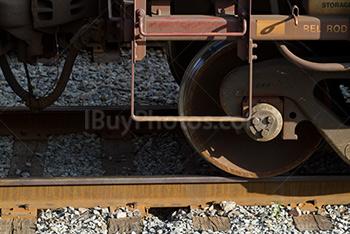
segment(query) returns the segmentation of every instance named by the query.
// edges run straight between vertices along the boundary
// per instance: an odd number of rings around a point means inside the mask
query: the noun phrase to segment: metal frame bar
[[[199,32],[192,33],[188,32],[184,33],[179,32],[161,33],[149,33],[145,32],[144,25],[145,25],[144,21],[146,14],[144,10],[142,9],[138,9],[136,14],[139,21],[139,31],[141,36],[146,37],[158,37],[156,36],[163,37],[168,37],[166,36],[174,37],[197,36],[202,36],[213,37],[217,36],[232,37],[236,37],[243,36],[246,34],[247,30],[247,20],[243,18],[243,27],[242,32],[230,32],[222,33],[216,32],[216,33],[211,32],[197,33]]]
[[[278,48],[281,53],[286,59],[300,67],[304,68],[305,69],[317,71],[331,72],[338,71],[350,71],[350,63],[320,63],[308,61],[301,58],[292,53],[287,47],[286,45],[281,42],[280,42],[275,41],[277,42],[275,42]]]

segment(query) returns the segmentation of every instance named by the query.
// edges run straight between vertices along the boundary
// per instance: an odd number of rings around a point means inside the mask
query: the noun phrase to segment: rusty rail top
[[[56,186],[60,185],[64,186],[87,185],[136,185],[159,184],[210,184],[233,183],[261,183],[278,182],[282,183],[297,182],[321,182],[344,181],[350,181],[350,176],[281,176],[259,179],[251,179],[235,177],[205,176],[154,176],[150,177],[136,176],[129,176],[125,177],[78,177],[64,178],[60,177],[54,178],[35,178],[3,179],[0,180],[0,187],[27,186]]]
[[[270,205],[272,201],[281,204],[305,204],[311,201],[315,205],[320,206],[324,204],[350,204],[350,176],[328,176],[294,177],[282,176],[264,179],[247,179],[228,177],[189,176],[163,177],[154,176],[152,177],[122,177],[90,178],[53,178],[5,179],[0,180],[0,207],[3,217],[10,217],[25,215],[27,211],[29,216],[35,216],[37,209],[59,208],[68,206],[77,207],[110,207],[127,206],[131,204],[142,212],[152,207],[190,207],[206,206],[215,202],[231,200],[240,205]],[[23,209],[29,206],[29,210]]]

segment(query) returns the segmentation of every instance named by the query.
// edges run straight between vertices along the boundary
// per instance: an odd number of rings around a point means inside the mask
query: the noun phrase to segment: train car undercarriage
[[[117,56],[121,47],[130,47],[132,51],[131,100],[132,116],[135,121],[180,121],[188,141],[203,157],[222,170],[242,177],[257,178],[273,176],[288,171],[303,162],[317,147],[324,138],[346,163],[350,164],[350,129],[349,122],[350,106],[339,87],[350,87],[349,41],[350,37],[350,2],[346,0],[331,2],[323,0],[268,0],[261,1],[241,0],[236,1],[226,0],[189,1],[179,0],[91,0],[87,1],[79,0],[62,1],[56,0],[20,0],[12,1],[0,0],[0,63],[4,76],[15,93],[34,111],[39,111],[52,104],[60,96],[68,82],[76,57],[81,49],[90,49],[94,54],[107,53]],[[180,83],[179,106],[179,116],[135,116],[134,64],[145,57],[147,42],[168,42],[168,62],[175,78]],[[23,88],[12,73],[5,54],[16,50],[18,60],[25,64],[34,64],[42,58],[49,58],[54,63],[63,51],[67,52],[65,63],[55,88],[42,97],[35,97],[30,77],[27,71],[28,89]]]

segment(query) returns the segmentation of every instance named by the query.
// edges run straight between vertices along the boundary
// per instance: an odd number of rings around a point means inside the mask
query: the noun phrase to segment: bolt
[[[274,118],[270,116],[268,117],[267,118],[267,122],[271,124],[274,122]]]
[[[267,137],[269,133],[269,130],[267,129],[263,129],[265,130],[262,130],[261,134],[263,137]]]
[[[259,124],[260,120],[258,117],[254,117],[252,120],[252,124],[255,125]]]
[[[248,14],[245,10],[242,10],[241,12],[241,16],[244,18],[246,18]]]
[[[146,13],[145,12],[143,9],[138,9],[136,12],[137,16],[140,17],[144,17]]]

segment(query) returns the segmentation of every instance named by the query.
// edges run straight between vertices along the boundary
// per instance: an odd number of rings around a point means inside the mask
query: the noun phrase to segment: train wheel
[[[207,43],[206,41],[202,42],[203,41],[195,41],[191,42],[185,41],[170,41],[167,45],[167,58],[170,69],[177,83],[180,84],[181,80],[184,75],[185,71],[190,63],[191,61],[195,56]]]
[[[297,128],[298,140],[283,141],[279,136],[268,142],[259,142],[254,140],[242,131],[236,131],[239,125],[232,123],[182,123],[182,127],[188,140],[196,150],[207,160],[221,169],[229,173],[244,177],[253,178],[267,177],[277,175],[287,171],[295,167],[305,160],[316,148],[321,139],[317,131],[312,125],[307,122],[301,122]],[[179,102],[179,115],[206,116],[204,115],[222,116],[226,114],[220,104],[220,99],[219,95],[221,82],[228,73],[235,68],[244,64],[240,59],[236,57],[236,44],[233,42],[215,42],[208,45],[201,50],[188,67],[181,84]]]

